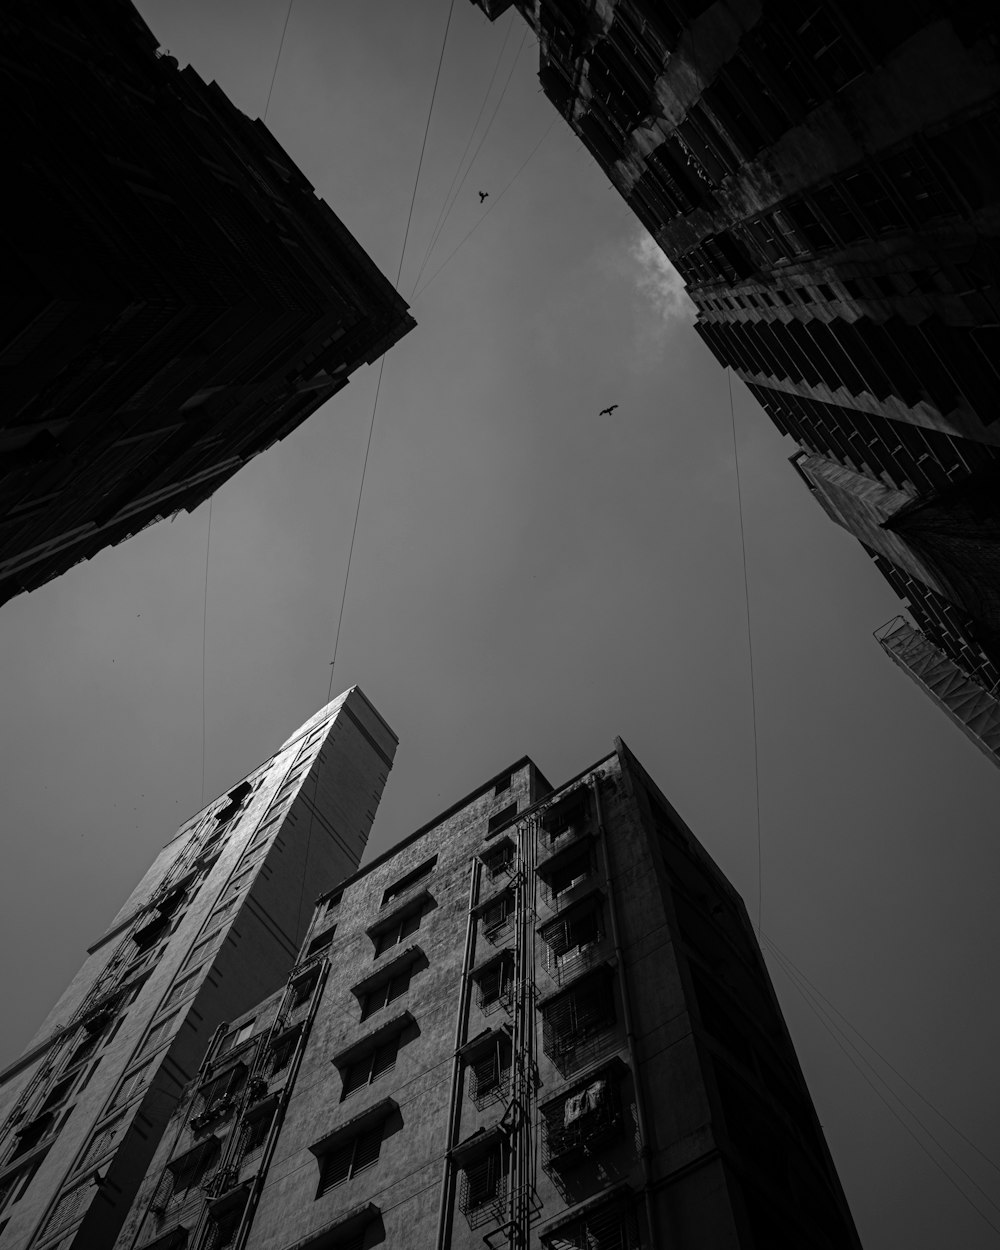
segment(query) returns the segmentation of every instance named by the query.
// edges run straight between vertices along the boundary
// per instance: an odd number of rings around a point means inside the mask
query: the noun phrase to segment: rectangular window
[[[141,1047],[140,1054],[145,1055],[153,1051],[157,1046],[161,1044],[168,1034],[177,1024],[179,1013],[175,1011],[152,1026],[147,1033]]]
[[[509,872],[513,865],[515,858],[515,847],[511,838],[504,837],[479,856],[490,878],[494,879],[502,873]]]
[[[375,953],[376,957],[400,943],[419,929],[426,907],[420,907],[401,917],[386,928],[378,930],[373,936],[375,943]]]
[[[374,1081],[394,1068],[400,1046],[401,1034],[396,1034],[393,1038],[374,1048],[344,1070],[341,1101]]]
[[[586,977],[585,981],[543,1007],[543,1049],[564,1075],[599,1056],[614,1040],[613,1028],[616,1019],[610,974],[603,970]]]
[[[587,822],[589,814],[589,803],[585,794],[579,793],[570,796],[549,810],[542,820],[542,827],[551,843],[582,830]]]
[[[495,786],[494,794],[498,795],[509,789],[512,783],[512,778],[511,774],[507,774],[498,780]]]
[[[463,1167],[460,1197],[460,1206],[471,1227],[475,1228],[491,1219],[504,1198],[506,1183],[506,1171],[502,1144],[498,1140],[493,1146]]]
[[[383,1008],[403,995],[408,991],[412,976],[413,966],[411,965],[364,995],[361,1007],[361,1017],[362,1021],[368,1018],[375,1012]]]
[[[127,1075],[120,1084],[114,1095],[111,1106],[118,1107],[129,1101],[143,1091],[151,1078],[152,1074],[152,1063],[148,1062]]]
[[[563,863],[546,874],[545,881],[550,899],[554,901],[588,877],[592,869],[591,851],[587,849]]]
[[[322,1156],[320,1167],[320,1176],[317,1198],[321,1196],[375,1164],[379,1158],[385,1125],[384,1121],[375,1126],[354,1136]]]
[[[229,931],[223,927],[219,927],[209,936],[204,938],[193,946],[185,962],[185,967],[191,967],[202,964],[220,948]]]
[[[286,1069],[290,1063],[297,1044],[301,1029],[298,1025],[293,1031],[280,1037],[274,1044],[272,1049],[269,1075],[273,1077]]]
[[[548,948],[547,967],[559,979],[575,972],[587,964],[590,955],[604,935],[600,907],[595,903],[588,903],[572,910],[542,928],[540,935]]]
[[[331,945],[336,929],[336,925],[331,925],[330,927],[322,931],[311,939],[304,953],[304,958],[310,958],[317,955]]]
[[[174,983],[163,1003],[164,1008],[174,1005],[196,991],[199,986],[199,980],[201,973],[200,968],[189,973]]]
[[[202,1086],[198,1092],[195,1119],[209,1120],[227,1114],[232,1108],[245,1082],[247,1069],[242,1063],[237,1062],[223,1074]]]
[[[405,894],[412,888],[431,874],[436,866],[437,855],[420,865],[388,887],[384,891],[382,901],[383,906]]]
[[[289,1010],[293,1012],[306,1005],[310,1000],[318,980],[318,969],[311,973],[303,976],[292,982],[289,999]]]
[[[499,1100],[505,1095],[509,1081],[511,1054],[509,1042],[501,1036],[496,1036],[485,1049],[479,1050],[468,1060],[469,1078],[469,1096],[477,1107],[481,1109]]]
[[[236,1027],[224,1035],[215,1053],[216,1058],[226,1053],[250,1038],[253,1033],[255,1021],[251,1020]]]
[[[513,818],[517,813],[517,803],[515,802],[508,805],[489,818],[487,826],[487,836],[494,832]]]
[[[243,1127],[239,1151],[239,1162],[241,1167],[261,1156],[273,1119],[273,1108],[263,1114],[259,1114],[248,1120]]]
[[[483,936],[493,943],[510,928],[514,907],[513,893],[508,889],[487,903],[480,913]]]
[[[484,1014],[489,1014],[499,1006],[509,1004],[513,981],[513,958],[509,950],[490,961],[487,965],[472,975],[477,988],[478,1005]]]
[[[45,1112],[54,1110],[62,1105],[67,1100],[75,1082],[78,1074],[74,1073],[68,1077],[64,1077],[53,1086],[41,1105],[40,1111]]]

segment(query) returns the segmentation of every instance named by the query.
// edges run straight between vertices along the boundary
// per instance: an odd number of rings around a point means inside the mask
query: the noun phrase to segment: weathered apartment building
[[[129,0],[96,0],[60,6],[13,0],[0,16],[5,52],[0,73],[0,96],[7,121],[7,192],[1,210],[8,246],[0,346],[5,401],[0,423],[0,602],[40,585],[164,516],[196,508],[253,457],[287,435],[414,325],[404,302],[264,125],[241,113],[218,88],[165,54]]]
[[[914,623],[884,647],[996,762],[1000,759],[1000,552],[998,548],[1000,337],[1000,75],[997,6],[976,0],[877,0],[517,0],[516,7],[538,35],[541,86],[681,274],[698,311],[695,328],[718,360],[742,378],[779,430],[798,444],[791,460],[821,507],[857,539],[905,604]],[[493,19],[511,7],[511,0],[472,0]],[[928,686],[927,669],[948,675]]]
[[[59,1154],[58,1180],[28,1182],[29,1217],[12,1216],[0,1249],[255,1250],[442,1250],[489,1246],[571,1250],[720,1250],[793,1244],[818,1250],[858,1250],[858,1238],[744,907],[730,885],[621,741],[610,755],[555,790],[528,758],[517,761],[363,869],[321,894],[282,978],[261,979],[259,994],[219,1020],[198,998],[200,1067],[186,1057],[183,1092],[171,1058],[179,1041],[193,1054],[189,1009],[173,1017],[179,962],[162,970],[155,995],[130,1035],[130,1057],[101,1109]],[[173,1083],[142,1163],[146,1178],[125,1197],[112,1185],[124,1146],[116,1116],[145,1114],[140,1075],[148,1055]],[[225,907],[241,849],[234,845],[209,915]],[[115,1200],[115,1229],[88,1230],[86,1213]],[[294,831],[281,830],[287,854],[309,836],[302,817]],[[307,725],[281,757],[289,763],[310,739]],[[363,724],[383,740],[375,714],[364,708]],[[367,774],[361,807],[378,788]]]
[[[165,846],[104,934],[88,950],[87,959],[20,1059],[0,1073],[0,1247],[94,1250],[112,1246],[178,1102],[200,1069],[216,1028],[284,984],[310,923],[314,893],[356,871],[394,754],[397,739],[359,689],[353,688],[311,717],[272,757],[182,826]]]

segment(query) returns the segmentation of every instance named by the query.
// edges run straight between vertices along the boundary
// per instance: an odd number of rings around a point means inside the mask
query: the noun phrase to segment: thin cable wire
[[[347,564],[331,662],[327,702],[332,698],[337,654],[361,506],[386,356],[384,352],[381,358],[366,447],[358,496],[353,524]],[[436,71],[430,104],[427,116],[406,224],[395,284],[397,291],[403,266],[420,176],[449,32],[456,0],[450,0],[449,10]]]
[[[484,112],[514,25],[514,14],[512,10],[503,43],[496,59],[491,77],[485,92],[477,115],[445,196],[413,286],[415,289],[439,237],[440,232],[455,201],[451,197],[467,154],[472,143]],[[456,190],[455,200],[458,194]]]
[[[269,87],[266,104],[263,115],[263,120],[266,121],[283,48],[284,44],[290,16],[294,0],[289,0],[278,50]]]
[[[726,373],[728,386],[737,491],[745,600],[746,625],[751,693],[754,761],[758,894],[757,903],[757,931],[759,937],[761,930],[762,902],[762,862],[757,708],[750,605],[744,518],[736,427],[732,387],[732,370],[727,367]]]
[[[208,597],[210,552],[214,496],[209,496],[209,502],[203,597],[202,677],[202,751],[201,784],[201,806],[205,804],[206,772],[206,678]]]
[[[523,51],[529,31],[527,27],[514,57],[505,82],[483,134],[476,147],[461,179],[439,229],[432,241],[431,248],[413,284],[414,292],[432,250],[435,246],[463,187],[488,136],[502,104]]]
[[[520,176],[528,164],[541,147],[560,119],[558,116],[548,127],[514,175],[499,194],[489,210],[483,215],[424,284],[414,294],[411,298],[416,299],[422,295],[461,249],[468,240],[485,221],[498,205],[503,197]]]
[[[961,1129],[900,1072],[884,1054],[862,1034],[860,1030],[822,992],[769,935],[764,933],[763,937],[778,956],[783,959],[810,988],[812,992],[828,1006],[844,1023],[886,1066],[903,1083],[959,1137],[991,1167],[1000,1174],[1000,1166],[974,1142],[963,1133]]]
[[[836,1027],[816,1005],[776,954],[780,967],[837,1045],[883,1104],[974,1211],[995,1231],[1000,1233],[1000,1229],[979,1206],[975,1203],[941,1162],[928,1148],[877,1087],[844,1044],[852,1045],[846,1036],[835,1031]],[[1000,1210],[997,1205],[954,1158],[949,1153],[911,1110],[910,1112],[934,1143],[995,1209]],[[862,1061],[866,1062],[861,1052],[857,1052]],[[901,1105],[906,1106],[899,1098]],[[891,1087],[885,1086],[892,1092]]]

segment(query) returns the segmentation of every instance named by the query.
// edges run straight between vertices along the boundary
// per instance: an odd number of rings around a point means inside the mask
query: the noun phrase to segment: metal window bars
[[[609,975],[593,975],[543,1008],[543,1050],[561,1073],[566,1074],[606,1054],[615,1042],[613,1030],[616,1019]]]
[[[591,1076],[565,1093],[557,1100],[540,1108],[543,1143],[543,1166],[547,1169],[565,1170],[575,1167],[597,1153],[603,1144],[618,1135],[623,1127],[620,1079],[618,1074],[606,1069]]]
[[[477,1004],[484,1015],[489,1015],[501,1006],[509,1012],[511,1007],[514,985],[514,956],[512,951],[504,950],[479,969],[473,972],[472,978],[477,988]]]
[[[206,1084],[199,1090],[196,1105],[198,1109],[191,1119],[192,1127],[197,1129],[214,1120],[222,1118],[233,1110],[246,1078],[247,1069],[243,1063],[237,1063],[231,1068]]]
[[[459,1205],[471,1229],[475,1229],[488,1222],[503,1218],[507,1184],[507,1173],[505,1151],[502,1143],[498,1141],[475,1160],[466,1164],[462,1171]]]
[[[242,1206],[227,1211],[216,1216],[210,1216],[198,1250],[224,1250],[233,1245],[239,1228],[242,1214]]]
[[[546,1250],[641,1250],[635,1208],[630,1196],[626,1195],[611,1200],[542,1236],[542,1243]]]
[[[468,1060],[469,1080],[469,1096],[479,1110],[503,1099],[509,1090],[511,1071],[511,1054],[509,1040],[498,1034],[484,1050],[478,1051]]]
[[[514,869],[515,857],[515,848],[513,840],[506,835],[484,851],[480,853],[480,859],[488,876],[493,880],[502,874],[511,875]]]
[[[553,906],[561,896],[592,874],[594,870],[593,849],[587,845],[582,847],[578,852],[560,860],[554,867],[540,869],[539,874],[542,885],[541,892],[543,901]]]
[[[549,810],[542,818],[541,828],[547,839],[550,850],[584,830],[588,825],[590,813],[589,797],[585,791],[580,790],[572,793]]]
[[[598,957],[599,945],[605,934],[600,905],[595,900],[563,914],[540,929],[540,936],[547,947],[546,968],[557,984],[561,984],[595,962]]]
[[[508,889],[483,905],[480,911],[481,928],[483,937],[493,945],[497,945],[512,933],[516,908],[513,892]]]

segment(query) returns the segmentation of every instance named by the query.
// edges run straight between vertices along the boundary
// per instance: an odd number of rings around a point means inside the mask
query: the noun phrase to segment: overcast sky
[[[623,736],[757,914],[758,902],[751,711],[740,538],[726,377],[692,330],[674,281],[617,193],[537,88],[533,39],[527,39],[488,137],[446,223],[424,281],[474,226],[475,231],[412,306],[418,325],[387,357],[334,684],[360,684],[401,738],[368,852],[383,850],[522,754],[529,753],[555,784],[588,766]],[[988,1156],[1000,1156],[995,953],[1000,945],[996,814],[1000,775],[882,654],[870,635],[899,605],[858,546],[825,518],[786,461],[791,451],[741,384],[734,381],[758,696],[764,930],[906,1078]],[[159,846],[202,801],[202,620],[207,508],[160,524],[0,610],[0,643],[8,665],[1,717],[9,846],[0,888],[1,1063],[19,1052]],[[207,799],[233,784],[323,703],[377,369],[362,368],[344,392],[214,497],[207,644]],[[275,134],[385,274],[395,277],[448,0],[295,0],[267,121]],[[847,1060],[772,959],[773,977],[867,1250],[986,1250],[996,1239]],[[512,26],[486,120],[523,38],[515,15],[491,25],[465,0],[457,0],[400,286],[408,297],[504,39]],[[286,8],[281,0],[141,0],[139,8],[164,45],[254,116],[263,111]],[[971,1178],[1000,1204],[999,1174],[888,1071],[887,1075]],[[999,1228],[1000,1211],[945,1159],[944,1163]],[[556,118],[556,126],[501,200],[497,197]]]

